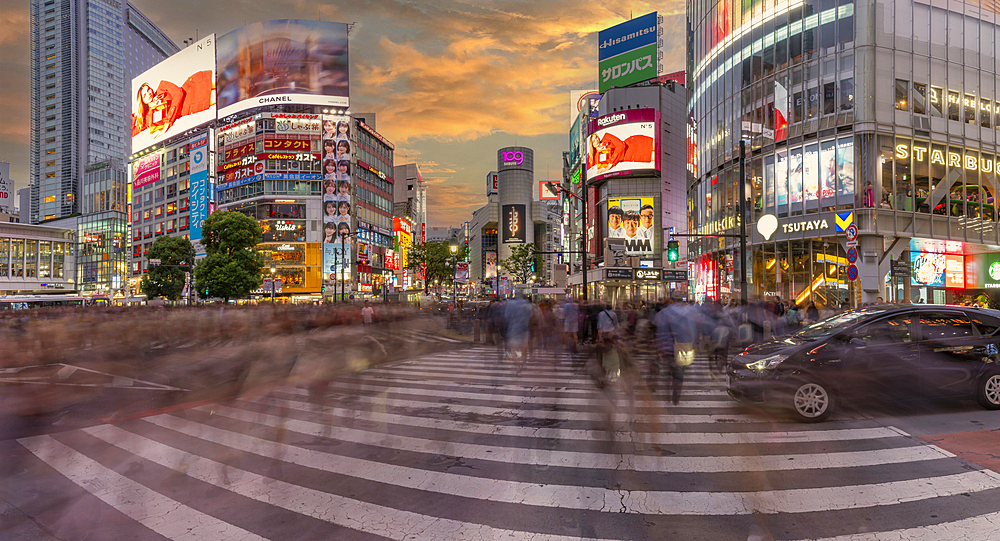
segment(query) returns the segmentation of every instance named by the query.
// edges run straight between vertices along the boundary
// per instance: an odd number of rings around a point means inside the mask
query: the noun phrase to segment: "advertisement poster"
[[[854,199],[855,189],[855,175],[854,158],[853,137],[839,138],[837,144],[837,168],[838,190],[838,199],[840,204],[845,204],[852,203]]]
[[[190,240],[195,243],[196,253],[203,254],[204,250],[199,242],[202,236],[202,227],[208,215],[208,194],[209,190],[208,173],[208,140],[206,136],[189,144],[189,150],[191,155],[190,184]]]
[[[502,205],[502,243],[507,244],[515,243],[522,244],[526,242],[526,206],[522,204]]]
[[[218,113],[221,118],[254,107],[284,104],[297,104],[345,107],[349,105],[348,29],[346,24],[330,22],[302,20],[274,20],[251,24],[219,37],[217,41],[218,99]]]
[[[765,156],[764,160],[764,180],[765,206],[769,208],[773,208],[775,203],[775,175],[774,156]]]
[[[796,204],[803,202],[803,172],[802,151],[801,147],[790,150],[789,157],[789,203]]]
[[[353,261],[352,256],[352,244],[349,239],[346,244],[339,243],[323,243],[323,274],[324,282],[329,283],[338,282],[342,280],[351,281],[351,270]]]
[[[184,49],[132,80],[132,151],[136,152],[187,130],[216,120],[216,78],[215,69],[216,49],[215,35],[213,34]]]
[[[775,179],[776,204],[780,207],[788,204],[788,186],[787,182],[788,176],[788,161],[787,150],[780,150],[775,153],[776,162],[775,167]]]
[[[0,162],[0,212],[10,213],[12,197],[11,194],[13,191],[13,182],[10,178],[9,170],[10,166],[9,162]]]
[[[821,143],[819,172],[820,176],[820,196],[824,201],[823,206],[827,206],[826,201],[833,201],[836,191],[836,144],[834,140]]]
[[[492,171],[486,175],[486,181],[487,191],[486,195],[489,196],[498,193],[498,172]]]
[[[911,252],[911,267],[912,271],[911,282],[911,286],[943,287],[945,284],[945,273],[947,266],[946,254],[942,254],[923,252]]]
[[[652,255],[654,246],[654,230],[655,213],[653,203],[654,197],[638,197],[634,198],[608,198],[608,215],[607,234],[608,239],[621,239],[625,241],[627,255]]]
[[[145,156],[133,162],[132,167],[133,168],[132,183],[133,189],[139,188],[146,185],[160,180],[161,152],[155,152],[155,153]]]
[[[468,283],[469,279],[469,263],[464,261],[458,261],[455,271],[455,282],[462,284]]]
[[[804,147],[802,168],[803,178],[803,197],[806,204],[806,208],[810,209],[817,208],[818,204],[819,194],[818,157],[818,144],[812,144]]]
[[[599,90],[602,94],[609,88],[620,87],[654,78],[658,75],[657,32],[657,12],[652,12],[606,29],[599,32]]]
[[[485,252],[484,263],[484,269],[483,276],[487,278],[491,278],[496,276],[497,256],[497,252],[491,251]]]
[[[659,111],[654,109],[632,109],[605,115],[591,121],[587,141],[586,156],[587,178],[592,180],[644,171],[660,171],[659,160],[660,141],[658,128],[660,118]]]
[[[964,256],[960,255],[945,255],[945,288],[958,288],[963,289],[966,287],[965,276],[965,271]]]

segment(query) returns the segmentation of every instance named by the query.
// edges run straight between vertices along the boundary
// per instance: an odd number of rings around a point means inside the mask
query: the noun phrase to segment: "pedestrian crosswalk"
[[[0,481],[10,487],[3,495],[21,509],[41,500],[101,518],[103,526],[138,539],[779,539],[991,539],[1000,513],[1000,476],[857,413],[843,412],[820,425],[799,424],[775,412],[740,405],[727,398],[724,379],[710,373],[701,357],[688,369],[679,405],[672,405],[665,377],[653,393],[627,373],[613,386],[598,390],[577,357],[557,352],[535,352],[520,373],[493,348],[470,347],[388,364],[333,380],[322,398],[307,388],[290,387],[127,421],[17,440],[19,465]],[[64,515],[49,508],[34,519],[54,531],[67,532]]]

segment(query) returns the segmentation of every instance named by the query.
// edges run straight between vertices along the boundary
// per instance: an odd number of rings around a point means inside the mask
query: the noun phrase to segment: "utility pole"
[[[747,267],[747,241],[746,225],[748,209],[746,203],[746,139],[740,139],[739,187],[738,190],[739,194],[740,226],[740,297],[741,305],[746,303],[748,299]]]

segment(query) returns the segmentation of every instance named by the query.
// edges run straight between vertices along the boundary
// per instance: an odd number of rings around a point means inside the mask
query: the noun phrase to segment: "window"
[[[928,312],[920,315],[921,339],[926,340],[936,340],[969,337],[974,335],[972,324],[966,315],[956,312]]]
[[[911,318],[911,314],[902,314],[866,325],[855,331],[854,337],[865,341],[866,344],[871,345],[888,344],[910,342],[911,338],[910,326]]]
[[[164,207],[163,205],[158,205],[160,206],[155,207],[155,217],[159,217],[163,215]]]
[[[961,96],[959,92],[955,91],[948,91],[947,96],[947,108],[949,121],[950,120],[960,121]]]
[[[48,196],[44,198],[44,202],[47,203],[54,203],[55,201],[55,196]]]
[[[964,122],[968,124],[975,124],[976,122],[977,99],[974,95],[965,94],[963,102],[964,118]]]
[[[987,336],[993,334],[1000,326],[1000,320],[991,317],[978,314],[971,314],[971,319],[979,335]]]

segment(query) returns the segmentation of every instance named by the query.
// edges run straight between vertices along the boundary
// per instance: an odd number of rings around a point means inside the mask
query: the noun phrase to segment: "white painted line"
[[[185,475],[261,502],[359,531],[399,539],[430,539],[451,541],[455,539],[492,539],[509,538],[569,541],[578,537],[553,536],[496,528],[485,525],[447,519],[405,511],[353,499],[296,485],[227,466],[221,463],[168,446],[159,442],[120,429],[110,425],[83,429],[90,434],[146,460],[171,468],[179,463],[188,466]],[[228,470],[234,473],[225,478],[223,474]],[[215,536],[201,539],[222,539],[227,538]]]
[[[145,421],[172,429],[187,426],[191,435],[209,441],[226,441],[230,447],[325,471],[393,485],[468,498],[536,506],[603,511],[620,507],[622,494],[616,490],[591,487],[514,482],[423,470],[329,454],[253,438],[229,431],[218,430],[170,416],[158,416]],[[759,513],[796,513],[852,509],[895,504],[901,501],[915,501],[1000,487],[1000,483],[975,471],[947,476],[853,486],[747,492],[628,491],[627,511],[645,514],[728,515]],[[161,443],[112,427],[84,429],[112,444],[139,454]]]
[[[359,398],[358,401],[375,404],[380,407],[391,406],[423,410],[432,410],[441,413],[474,414],[493,416],[505,416],[514,419],[543,419],[557,421],[583,421],[599,423],[609,419],[606,412],[552,411],[533,409],[524,411],[518,407],[521,403],[511,403],[509,407],[491,406],[479,406],[460,404],[438,404],[420,401],[389,398],[379,396]],[[663,423],[704,423],[727,422],[792,422],[791,420],[777,421],[762,414],[722,413],[690,413],[680,414],[662,413],[626,415],[626,411],[615,411],[616,418],[630,419],[636,422]]]
[[[587,377],[581,374],[577,374],[563,378],[555,379],[532,375],[531,369],[525,369],[519,377],[512,372],[493,375],[481,375],[456,372],[449,374],[438,372],[425,372],[417,370],[401,370],[371,369],[365,372],[366,377],[377,377],[383,374],[397,378],[406,378],[431,381],[445,381],[457,383],[461,380],[469,380],[477,382],[519,383],[523,386],[538,386],[547,385],[551,386],[576,385],[593,387],[594,383]],[[721,381],[716,382],[702,381],[695,382],[685,381],[683,387],[725,389],[725,382]]]
[[[981,515],[960,520],[913,528],[876,532],[865,532],[820,539],[815,541],[932,541],[951,540],[974,541],[992,541],[997,539],[997,526],[1000,522],[1000,512]]]
[[[653,472],[710,473],[760,471],[786,471],[795,470],[860,467],[940,459],[941,455],[933,449],[923,446],[868,451],[828,452],[811,454],[725,456],[669,456],[625,455],[617,454],[595,453],[450,442],[387,433],[378,429],[368,430],[326,425],[309,421],[285,418],[222,406],[201,406],[196,409],[251,423],[262,423],[272,427],[281,425],[290,430],[308,435],[319,436],[332,433],[332,439],[385,447],[411,452],[441,454],[479,460],[495,461],[516,464],[529,464],[594,469],[615,469],[621,467],[636,471]]]
[[[448,391],[430,389],[396,387],[381,387],[380,396],[401,394],[434,398],[448,398],[452,399],[497,401],[520,406],[540,405],[577,406],[600,406],[605,407],[610,405],[608,399],[599,395],[596,389],[591,393],[597,398],[561,398],[514,395],[492,392],[478,392]],[[719,410],[730,408],[746,408],[734,400],[724,401],[694,401],[686,400],[681,405],[686,408],[707,408]],[[663,407],[672,403],[665,393],[657,393],[652,397],[642,398],[636,397],[635,401],[636,407]],[[330,392],[338,392],[352,394],[358,391],[357,386],[344,383],[332,383],[328,388]],[[619,405],[629,399],[623,392],[614,398]],[[308,396],[308,390],[295,388],[294,393],[303,396]],[[363,400],[367,397],[357,396],[353,399]],[[434,402],[428,404],[442,405]]]
[[[208,539],[256,540],[265,541],[264,538],[203,513],[167,497],[104,466],[85,455],[48,436],[44,435],[17,440],[20,444],[71,481],[120,512],[168,539],[198,541]],[[169,468],[175,464],[164,464]]]
[[[832,441],[852,441],[900,437],[898,433],[883,427],[874,428],[757,432],[653,432],[641,433],[642,442],[646,444],[681,445],[712,445],[827,442]],[[562,440],[616,440],[619,436],[604,430],[589,430],[558,428],[539,428],[499,425],[409,416],[365,410],[353,405],[338,404],[326,409],[327,413],[341,411],[349,417],[363,416],[369,421],[477,434],[518,437],[555,438]],[[275,402],[298,411],[316,412],[316,407],[304,402],[280,401]]]

